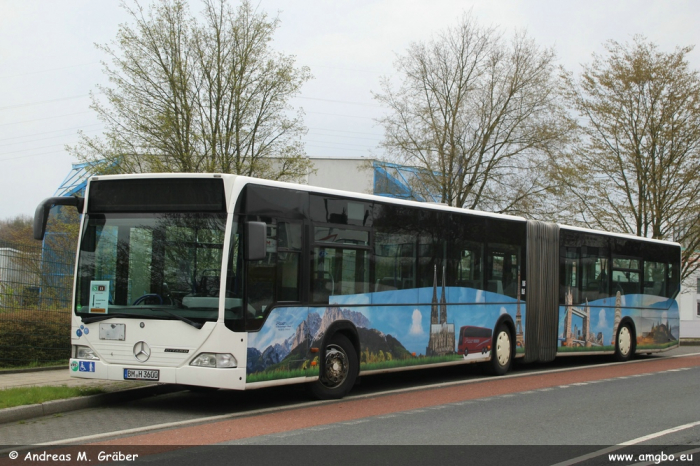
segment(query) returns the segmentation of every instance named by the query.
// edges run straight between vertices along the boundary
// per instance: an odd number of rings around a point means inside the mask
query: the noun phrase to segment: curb
[[[147,397],[161,395],[186,390],[185,386],[166,384],[127,389],[109,393],[44,402],[44,403],[0,409],[0,424],[8,423],[77,410],[97,407],[110,404],[134,400]]]

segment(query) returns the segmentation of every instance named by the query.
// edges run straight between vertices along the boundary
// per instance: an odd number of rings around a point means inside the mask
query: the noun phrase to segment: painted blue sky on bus
[[[328,307],[344,308],[363,315],[368,321],[368,327],[393,336],[410,352],[424,355],[430,332],[430,316],[433,287],[416,289],[386,291],[361,294],[330,296]],[[446,287],[447,322],[455,326],[456,332],[463,326],[493,328],[499,316],[505,313],[510,314],[515,323],[517,311],[517,300],[503,295],[469,288]],[[621,317],[632,316],[640,336],[659,324],[668,324],[673,335],[678,336],[678,306],[676,301],[649,295],[622,295],[621,300]],[[268,320],[261,331],[251,335],[249,346],[262,350],[276,344],[284,345],[310,313],[315,313],[322,317],[327,308],[290,307],[277,309],[269,315]],[[591,314],[590,331],[596,334],[602,332],[606,346],[611,344],[615,317],[615,296],[588,302]],[[558,336],[563,337],[566,306],[560,306]],[[582,328],[582,317],[573,315],[572,327]],[[526,303],[521,301],[522,326],[526,325]],[[405,305],[410,302],[423,304]],[[573,307],[585,308],[585,304]]]
[[[670,331],[677,339],[679,334],[679,308],[676,300],[652,295],[632,294],[620,296],[620,317],[631,317],[634,321],[638,338],[649,332],[655,326],[661,324],[668,325]],[[590,308],[590,331],[595,334],[603,333],[605,346],[613,343],[613,330],[615,322],[616,302],[616,297],[612,296],[585,303],[572,305],[573,307],[585,312],[586,305]],[[560,306],[558,333],[560,339],[565,338],[564,333],[565,319],[567,311],[567,306]],[[581,316],[573,315],[571,324],[581,330],[583,320]]]
[[[425,354],[430,334],[431,304],[433,296],[433,287],[387,291],[359,294],[330,296],[328,307],[339,307],[362,314],[369,322],[367,327],[395,337],[409,351],[418,355]],[[446,287],[447,322],[453,324],[457,332],[464,325],[493,329],[500,314],[509,313],[515,322],[517,310],[517,301],[510,297],[486,291],[468,288]],[[307,319],[309,313],[316,313],[323,317],[327,307],[314,308],[298,307],[281,307],[275,309],[269,316],[262,330],[249,336],[249,346],[262,351],[277,344],[284,346],[302,322]],[[525,326],[525,303],[521,302],[522,321]],[[438,289],[438,301],[442,290]],[[423,303],[410,305],[404,303]]]
[[[410,353],[425,354],[430,332],[431,304],[394,306],[394,304],[409,303],[431,303],[433,296],[433,287],[414,289],[385,291],[372,293],[336,296],[330,296],[329,302],[341,307],[349,305],[365,304],[372,307],[353,307],[353,311],[359,311],[369,319],[372,328],[386,334],[390,334],[399,340]],[[515,322],[517,310],[517,301],[513,298],[487,291],[458,287],[446,287],[447,322],[455,325],[455,330],[466,325],[493,329],[500,314],[509,313]],[[525,303],[521,301],[521,309],[523,326],[525,322]],[[438,288],[438,301],[442,290]]]

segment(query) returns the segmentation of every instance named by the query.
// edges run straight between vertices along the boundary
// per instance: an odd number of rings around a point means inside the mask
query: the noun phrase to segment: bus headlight
[[[237,367],[237,360],[231,353],[200,353],[194,358],[190,364],[192,366],[222,368],[233,368]]]
[[[98,360],[101,359],[97,356],[92,348],[85,346],[81,346],[75,345],[75,359],[94,360]]]

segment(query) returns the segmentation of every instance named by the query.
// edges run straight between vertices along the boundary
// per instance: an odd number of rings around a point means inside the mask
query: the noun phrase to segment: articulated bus
[[[546,362],[565,355],[613,354],[621,362],[637,354],[663,351],[679,345],[680,248],[678,244],[442,206],[230,175],[206,174],[157,174],[91,177],[84,197],[48,198],[36,208],[34,236],[42,239],[52,205],[74,205],[82,215],[74,282],[70,370],[73,377],[119,380],[138,380],[240,390],[304,382],[316,398],[340,398],[349,392],[358,376],[433,366],[480,363],[492,374],[505,374],[516,357],[528,362]]]

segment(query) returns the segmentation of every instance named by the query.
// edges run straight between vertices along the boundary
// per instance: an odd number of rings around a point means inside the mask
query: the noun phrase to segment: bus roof
[[[523,222],[529,220],[524,217],[480,211],[450,206],[442,204],[405,200],[371,194],[347,191],[288,182],[284,182],[238,175],[211,173],[149,173],[146,174],[106,175],[90,177],[89,181],[98,180],[112,180],[138,178],[222,178],[228,187],[232,187],[234,191],[238,191],[248,184],[256,184],[265,186],[286,188],[341,197],[352,197],[358,199],[401,205],[412,206],[424,209],[429,209],[459,213],[465,213],[476,216]],[[565,230],[623,238],[668,245],[676,245],[680,247],[680,243],[637,236],[630,234],[611,232],[567,225],[556,223],[560,228]]]

